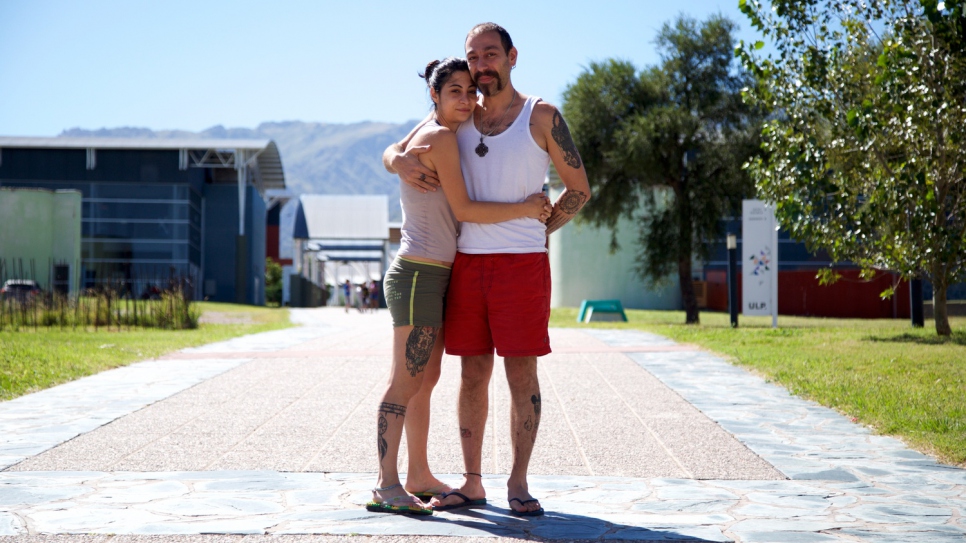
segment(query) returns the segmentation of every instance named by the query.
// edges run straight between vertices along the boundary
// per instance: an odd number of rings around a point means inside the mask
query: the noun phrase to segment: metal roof
[[[388,218],[388,195],[320,195],[316,194],[300,196],[293,237],[297,239],[330,240],[387,240],[389,235]]]
[[[92,137],[20,137],[0,136],[0,147],[19,148],[57,148],[61,149],[76,148],[119,149],[162,149],[167,150],[190,149],[231,149],[260,150],[271,144],[271,140],[265,139],[214,139],[192,138],[124,138]]]
[[[285,184],[283,167],[278,149],[274,141],[267,139],[213,139],[191,138],[123,138],[87,137],[20,137],[0,136],[0,148],[86,149],[121,150],[185,150],[194,151],[211,150],[227,152],[243,151],[249,154],[256,154],[257,169],[256,174],[262,189],[285,189]]]

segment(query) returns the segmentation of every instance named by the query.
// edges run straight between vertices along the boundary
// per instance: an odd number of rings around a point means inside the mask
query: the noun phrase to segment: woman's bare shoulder
[[[420,129],[411,141],[409,147],[423,146],[428,145],[437,145],[456,141],[456,133],[452,130],[434,123],[430,123]]]

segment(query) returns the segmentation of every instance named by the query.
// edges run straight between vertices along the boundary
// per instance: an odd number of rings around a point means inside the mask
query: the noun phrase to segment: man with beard
[[[475,113],[457,132],[461,166],[471,200],[521,203],[527,196],[542,189],[551,160],[565,187],[545,225],[534,219],[520,219],[494,224],[463,223],[446,300],[445,345],[448,354],[462,356],[462,370],[458,413],[465,468],[464,482],[456,491],[434,497],[432,504],[437,511],[486,503],[482,479],[482,442],[488,410],[488,387],[496,354],[503,357],[511,398],[511,435],[513,458],[507,497],[512,513],[525,517],[544,514],[539,502],[529,492],[526,475],[541,416],[541,395],[537,375],[537,357],[551,353],[548,334],[550,283],[547,236],[573,218],[591,195],[586,173],[567,126],[558,109],[536,97],[523,95],[514,88],[510,76],[519,55],[506,30],[491,22],[475,26],[466,36],[465,49],[470,71],[481,95]],[[403,152],[408,139],[387,148],[383,158],[387,169],[422,191],[436,190],[435,175],[415,157],[426,148]]]

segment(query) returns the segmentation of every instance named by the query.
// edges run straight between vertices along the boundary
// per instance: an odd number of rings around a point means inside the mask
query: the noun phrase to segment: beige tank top
[[[400,199],[403,217],[399,256],[418,257],[452,263],[455,257],[460,225],[450,207],[442,190],[423,193],[400,180]]]

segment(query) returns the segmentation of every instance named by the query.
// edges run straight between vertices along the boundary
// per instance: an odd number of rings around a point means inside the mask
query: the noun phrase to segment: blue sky
[[[381,1],[263,1],[1,0],[0,5],[0,135],[53,136],[68,128],[134,127],[198,130],[220,124],[229,127],[254,127],[264,121],[296,120],[333,123],[368,121],[399,122],[424,117],[430,103],[424,85],[415,75],[431,59],[461,54],[466,31],[478,22],[495,21],[509,30],[521,55],[512,79],[519,90],[559,104],[562,92],[590,62],[619,57],[641,67],[659,62],[653,41],[661,25],[683,12],[700,19],[719,12],[740,24],[739,38],[755,40],[735,1],[693,0],[686,2],[616,0],[564,1],[495,0],[480,2]]]

